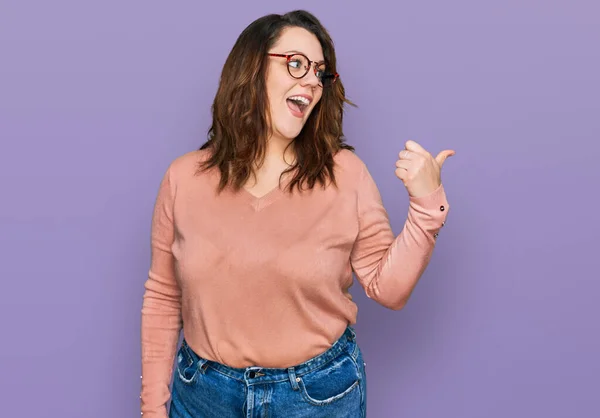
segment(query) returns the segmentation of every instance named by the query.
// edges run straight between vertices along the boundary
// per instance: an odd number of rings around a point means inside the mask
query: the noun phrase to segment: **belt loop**
[[[352,340],[356,340],[356,333],[354,329],[350,326],[349,325],[348,329],[350,333],[351,337]]]
[[[295,391],[299,390],[299,386],[298,383],[300,380],[300,378],[296,377],[295,371],[295,367],[289,367],[288,370],[289,379],[292,387],[294,391]]]
[[[204,373],[206,370],[208,366],[208,360],[207,360],[203,358],[199,358],[198,361],[198,368],[200,369],[201,373]]]
[[[181,346],[181,348],[180,353],[178,357],[178,361],[180,362],[185,359],[186,363],[186,367],[188,367],[194,363],[194,357],[191,352],[191,349],[184,340]]]

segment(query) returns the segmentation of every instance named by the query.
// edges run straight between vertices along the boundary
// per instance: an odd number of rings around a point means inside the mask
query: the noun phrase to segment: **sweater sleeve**
[[[143,416],[149,418],[168,418],[166,406],[171,394],[169,388],[181,325],[181,292],[175,278],[173,253],[171,249],[174,239],[174,230],[173,207],[175,189],[172,183],[170,169],[162,179],[156,200],[151,225],[151,260],[149,273],[145,286],[141,316],[141,337],[142,365],[141,388],[141,411]]]
[[[358,200],[359,232],[351,254],[351,263],[358,280],[365,290],[368,297],[389,309],[398,310],[404,306],[417,283],[427,266],[434,249],[436,239],[441,228],[445,223],[449,208],[444,189],[442,185],[428,195],[416,198],[410,196],[408,215],[402,230],[398,236],[394,237],[386,211],[383,205],[380,193],[371,175],[364,164],[358,184]]]

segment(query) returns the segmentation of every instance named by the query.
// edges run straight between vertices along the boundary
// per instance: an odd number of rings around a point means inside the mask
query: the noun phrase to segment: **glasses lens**
[[[301,55],[294,55],[289,58],[288,64],[288,70],[292,77],[298,78],[302,78],[308,71],[309,67],[308,60],[305,56]]]
[[[303,78],[307,74],[310,69],[309,61],[308,58],[300,54],[296,54],[291,56],[288,62],[288,70],[291,76],[295,78]],[[322,64],[316,68],[316,74],[322,86],[325,87],[331,86],[336,80],[336,75],[327,71],[325,64]]]

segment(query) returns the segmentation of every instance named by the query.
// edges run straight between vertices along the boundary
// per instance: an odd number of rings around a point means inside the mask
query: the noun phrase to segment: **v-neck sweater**
[[[260,198],[243,189],[236,192],[229,188],[217,194],[219,174],[216,169],[197,174],[197,163],[208,156],[206,149],[180,155],[170,163],[160,183],[151,223],[151,260],[142,306],[142,411],[146,417],[167,417],[165,405],[170,397],[169,388],[181,329],[190,348],[203,358],[238,368],[253,366],[283,368],[301,363],[327,350],[357,318],[357,306],[349,292],[354,273],[368,298],[394,311],[402,308],[430,260],[438,234],[448,216],[449,206],[443,186],[424,197],[409,197],[408,216],[401,232],[394,235],[378,189],[364,162],[353,151],[341,150],[334,157],[337,188],[334,184],[293,193],[283,190],[290,178]]]

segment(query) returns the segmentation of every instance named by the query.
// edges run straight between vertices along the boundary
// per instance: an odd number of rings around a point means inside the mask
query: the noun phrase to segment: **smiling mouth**
[[[303,96],[290,96],[286,101],[290,110],[294,116],[299,117],[303,116],[306,109],[310,105],[311,101],[307,98]]]

